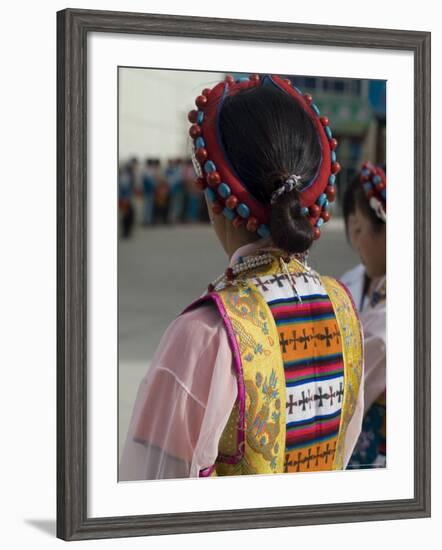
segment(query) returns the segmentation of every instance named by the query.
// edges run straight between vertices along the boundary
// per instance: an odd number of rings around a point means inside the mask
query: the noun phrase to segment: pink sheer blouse
[[[386,300],[381,301],[373,307],[370,304],[367,296],[363,297],[363,291],[365,272],[364,265],[360,264],[354,268],[346,272],[341,279],[350,291],[358,308],[364,335],[365,377],[364,386],[365,384],[364,408],[366,413],[376,399],[386,390]],[[385,276],[379,279],[378,284],[380,287],[385,281]]]
[[[386,302],[382,301],[373,307],[367,306],[360,314],[360,318],[364,333],[365,373],[365,387],[364,408],[366,413],[376,400],[386,389]]]
[[[119,466],[119,481],[191,477],[198,477],[200,471],[213,465],[218,455],[218,444],[237,397],[237,383],[233,365],[233,358],[224,324],[214,304],[205,303],[176,317],[165,331],[155,352],[148,370],[139,385]],[[344,464],[348,462],[360,431],[363,411],[363,394],[361,390],[355,412],[347,431]],[[269,246],[269,238],[262,238],[255,242],[238,248],[232,256],[229,265],[233,265],[239,256],[249,254],[261,246]]]

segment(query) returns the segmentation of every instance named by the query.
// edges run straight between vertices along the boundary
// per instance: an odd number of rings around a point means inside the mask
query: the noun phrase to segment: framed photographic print
[[[57,309],[57,537],[73,540],[425,517],[430,510],[430,32],[68,9],[57,13]]]

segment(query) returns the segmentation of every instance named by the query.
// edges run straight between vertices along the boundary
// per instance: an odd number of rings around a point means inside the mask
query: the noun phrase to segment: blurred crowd
[[[195,185],[195,174],[191,158],[172,158],[163,163],[157,158],[148,158],[142,163],[138,158],[134,157],[119,165],[118,188],[120,233],[123,238],[131,237],[135,224],[140,224],[147,227],[159,224],[194,223],[209,221],[204,195]]]

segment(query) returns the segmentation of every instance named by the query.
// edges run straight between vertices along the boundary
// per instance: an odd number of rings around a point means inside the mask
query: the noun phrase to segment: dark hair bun
[[[314,239],[314,235],[313,230],[308,218],[301,213],[300,196],[298,190],[294,189],[290,191],[282,193],[273,204],[271,209],[270,224],[270,232],[273,243],[279,248],[291,253],[302,253],[309,249]]]

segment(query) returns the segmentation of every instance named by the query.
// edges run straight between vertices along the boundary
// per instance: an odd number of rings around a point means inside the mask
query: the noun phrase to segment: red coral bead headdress
[[[367,161],[362,165],[359,178],[370,205],[378,217],[384,222],[386,222],[386,176],[384,171],[381,167]]]
[[[333,137],[328,118],[321,115],[310,94],[304,94],[297,88],[293,86],[290,80],[276,75],[254,75],[246,78],[241,78],[236,81],[229,75],[211,89],[205,88],[195,101],[198,110],[189,111],[188,118],[192,124],[188,132],[193,140],[192,154],[195,170],[198,176],[197,184],[200,189],[205,191],[215,214],[223,213],[237,227],[244,225],[251,231],[256,231],[263,237],[269,235],[269,226],[271,203],[264,204],[252,196],[235,172],[226,155],[220,138],[218,120],[224,99],[243,89],[271,84],[290,95],[310,117],[317,131],[321,150],[321,159],[317,172],[310,182],[305,183],[300,191],[301,213],[308,216],[316,238],[320,238],[320,226],[329,219],[329,204],[335,200],[336,192],[335,183],[336,175],[340,170],[340,166],[336,159],[337,140]]]

